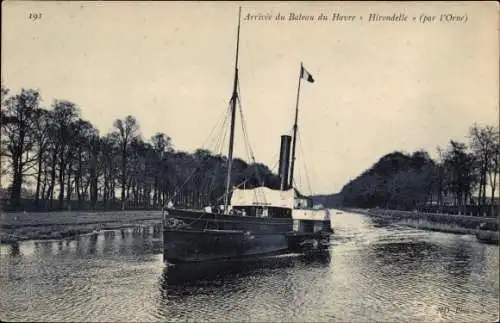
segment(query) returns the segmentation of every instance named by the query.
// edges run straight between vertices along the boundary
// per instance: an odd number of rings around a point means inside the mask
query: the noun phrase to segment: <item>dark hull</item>
[[[322,243],[310,245],[307,243],[315,239],[323,241],[329,237],[328,233],[323,232],[302,234],[293,232],[293,220],[289,218],[264,218],[233,216],[186,210],[168,210],[164,220],[164,261],[170,263],[195,262],[228,259],[254,257],[260,255],[277,254],[296,251],[302,251],[308,248],[318,248]]]
[[[164,230],[164,256],[166,261],[170,263],[191,262],[237,258],[242,258],[265,254],[278,253],[282,252],[288,249],[288,242],[285,234],[256,234],[239,231],[198,231]]]
[[[249,231],[257,233],[278,233],[289,232],[293,230],[293,220],[290,218],[275,218],[249,217],[226,215],[206,212],[195,210],[190,210],[170,209],[166,211],[164,226],[177,229],[187,227],[191,230],[195,230],[202,231],[207,229],[218,230],[234,230]]]

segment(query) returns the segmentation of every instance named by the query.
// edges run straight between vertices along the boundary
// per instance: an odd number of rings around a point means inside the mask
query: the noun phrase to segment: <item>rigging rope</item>
[[[236,185],[231,188],[230,193],[231,193],[236,189],[237,189],[246,184],[246,181],[247,183],[249,179],[248,178],[244,180],[243,181]],[[225,196],[225,191],[221,196],[216,199],[216,201],[222,201]]]
[[[237,101],[240,114],[241,122],[242,129],[245,142],[245,147],[247,150],[247,154],[249,154],[250,159],[252,163],[256,163],[253,150],[250,144],[248,133],[246,125],[246,121],[244,117],[242,105],[241,95],[238,95],[238,101]],[[239,81],[238,79],[237,85],[238,93],[240,93],[240,86]]]
[[[214,152],[219,155],[222,155],[223,146],[225,142],[225,139],[227,135],[227,125],[231,113],[230,109],[230,105],[231,103],[229,101],[228,109],[227,107],[225,118],[223,123],[220,129],[220,133],[215,137],[215,143]]]
[[[196,174],[200,169],[201,166],[210,154],[207,154],[200,160],[198,164],[179,187],[176,190],[173,195],[169,200],[172,201],[180,194],[185,186]],[[202,149],[207,149],[215,143],[215,148],[219,147],[220,138],[220,134],[219,136],[211,137],[214,133],[218,127],[220,123],[221,117],[219,117],[219,121],[215,124],[210,133],[207,137],[203,145],[202,144]],[[228,116],[229,114],[227,109],[223,115],[224,117],[222,124],[221,130],[223,131],[228,120]],[[207,144],[210,140],[210,144],[207,148]],[[216,143],[216,139],[218,139]]]
[[[245,142],[245,147],[247,154],[250,158],[251,162],[255,165],[256,163],[251,146],[249,141],[248,134],[246,130],[246,125],[241,105],[241,103],[239,100],[239,108],[242,127],[242,130]],[[263,186],[264,182],[260,173],[258,167],[255,166],[254,169],[257,180],[259,184],[259,186]],[[254,192],[256,200],[265,204],[266,200],[265,196],[262,192],[261,196],[257,195],[259,191],[259,190],[254,191]]]
[[[241,101],[242,100],[238,99],[238,106],[241,120],[241,124],[244,141],[246,152],[248,156],[247,156],[251,162],[255,162],[255,158],[250,144],[249,139],[248,133],[246,129],[246,124],[245,119],[243,114]]]
[[[243,112],[240,90],[239,78],[237,81],[237,90],[238,95],[234,98],[230,98],[227,110],[225,111],[222,125],[220,121],[222,118],[220,117],[203,144],[202,148],[210,150],[209,148],[214,147],[214,153],[222,156],[223,147],[229,131],[227,126],[231,113],[231,104],[233,99],[235,99],[239,110],[241,120],[241,124],[244,142],[247,157],[251,163],[255,166],[254,169],[259,185],[265,185],[256,162],[253,150],[250,143],[246,123]],[[187,183],[193,178],[200,169],[203,163],[211,154],[209,153],[199,160],[199,163],[187,177],[180,187],[176,191],[170,200],[173,201],[182,190]],[[198,183],[202,193],[210,195],[209,192],[213,191],[216,180],[214,182],[215,174],[213,169],[209,181],[206,180]],[[230,193],[245,184],[250,180],[250,176],[245,176],[245,178],[242,182],[230,189]],[[269,169],[273,172],[279,164],[279,151],[273,158],[278,161]],[[215,201],[219,201],[225,197],[226,193],[225,192]],[[310,191],[310,184],[309,177],[307,178]],[[262,192],[264,203],[265,201],[265,194]],[[293,133],[293,126],[288,134]],[[217,133],[215,132],[219,128],[221,130]],[[218,136],[213,136],[215,133]],[[209,144],[207,148],[207,143]],[[207,185],[209,189],[207,190]]]
[[[246,121],[243,112],[242,104],[241,100],[241,96],[238,96],[238,106],[240,114],[242,131],[244,139],[245,146],[246,152],[251,162],[254,166],[255,175],[256,175],[259,187],[265,184],[257,166],[256,165],[256,161],[253,150],[251,146],[246,125]],[[266,201],[265,194],[262,192],[261,196],[256,195],[261,191],[259,190],[254,191],[256,200],[265,203]],[[238,79],[237,85],[239,93],[240,91],[240,85]],[[243,182],[246,183],[248,179]]]
[[[310,181],[307,165],[305,160],[305,156],[300,135],[298,135],[298,139],[301,152],[303,161],[304,168],[306,180],[306,182],[308,186],[309,194],[312,195],[312,193]],[[300,133],[298,132],[297,132],[298,134]]]
[[[244,118],[242,109],[240,101],[238,99],[238,105],[241,121],[242,119],[241,126],[243,135],[245,150],[247,154],[247,157],[249,161],[254,163],[255,159],[253,155],[253,152],[250,145],[247,131],[246,130],[245,120]]]
[[[219,117],[217,122],[212,129],[210,133],[203,144],[202,147],[207,147],[207,149],[213,145],[215,140],[220,138],[220,136],[213,136],[214,133],[216,129],[223,129],[226,122],[227,122],[228,116],[228,111],[226,110],[227,111],[222,111],[221,115]],[[207,143],[208,143],[211,138],[210,144],[208,146]],[[222,125],[220,125],[221,121],[222,120],[223,120]],[[224,117],[224,118],[221,117],[225,116]]]
[[[190,179],[194,176],[198,169],[198,167],[196,167],[193,171],[186,179],[183,183],[176,191],[170,199],[170,201],[173,201],[175,197],[179,194]]]
[[[214,139],[214,153],[219,156],[223,155],[222,154],[223,147],[227,133],[226,127],[230,116],[231,100],[229,100],[228,107],[226,111],[225,118],[218,134]],[[204,189],[208,192],[212,191],[216,184],[214,180],[215,173],[213,169],[210,178],[210,180],[205,182]]]

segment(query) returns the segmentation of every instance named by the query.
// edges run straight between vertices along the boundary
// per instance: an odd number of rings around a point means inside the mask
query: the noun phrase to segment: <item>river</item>
[[[7,321],[233,321],[361,322],[373,321],[396,322],[471,322],[496,322],[499,318],[499,246],[478,243],[474,236],[425,231],[381,222],[360,214],[333,214],[334,232],[328,253],[314,258],[296,254],[235,263],[167,268],[162,263],[162,233],[152,228],[141,231],[131,229],[103,232],[82,236],[75,240],[45,241],[26,241],[18,244],[0,245],[0,320]]]

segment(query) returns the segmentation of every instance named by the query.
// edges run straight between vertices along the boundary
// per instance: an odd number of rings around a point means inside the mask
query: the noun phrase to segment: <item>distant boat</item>
[[[327,248],[329,244],[329,237],[332,232],[329,211],[323,207],[313,207],[312,200],[302,195],[293,185],[293,168],[295,157],[298,103],[299,94],[297,98],[291,165],[289,169],[290,157],[291,136],[281,136],[279,173],[280,177],[280,190],[275,190],[265,187],[258,187],[251,189],[231,189],[231,172],[233,157],[234,132],[236,103],[238,99],[238,59],[240,19],[238,25],[234,80],[231,101],[231,117],[228,160],[224,205],[215,207],[209,206],[200,210],[176,208],[173,203],[169,203],[164,211],[163,229],[164,261],[171,264],[236,258],[253,257],[257,255],[280,253],[292,251],[307,251]],[[311,76],[301,66],[298,93],[300,93],[301,79],[312,80]],[[287,173],[290,169],[290,179]],[[241,7],[239,16],[241,20]]]
[[[484,222],[479,225],[479,226],[477,231],[475,235],[478,240],[485,243],[494,244],[499,244],[499,237],[498,224],[497,222],[493,223],[488,223]]]

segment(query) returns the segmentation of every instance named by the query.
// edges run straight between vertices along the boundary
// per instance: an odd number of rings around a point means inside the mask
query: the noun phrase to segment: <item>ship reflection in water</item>
[[[242,261],[206,262],[166,267],[163,261],[163,246],[161,224],[156,228],[127,229],[86,235],[74,240],[28,241],[10,245],[0,245],[0,320],[5,321],[151,322],[155,321],[308,322],[437,322],[497,322],[499,310],[499,250],[497,246],[480,243],[473,235],[459,235],[418,230],[376,220],[357,214],[345,213],[332,217],[336,232],[331,236],[329,249],[318,255],[290,254]]]
[[[162,288],[166,290],[182,290],[187,285],[221,285],[249,275],[272,270],[277,270],[287,268],[291,268],[298,265],[307,265],[312,264],[326,266],[330,264],[331,257],[330,250],[319,250],[319,251],[303,254],[294,253],[274,256],[256,257],[252,259],[216,261],[208,261],[197,263],[185,263],[165,266],[162,276]]]

